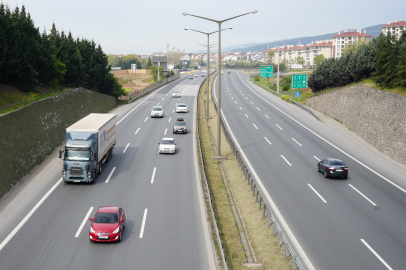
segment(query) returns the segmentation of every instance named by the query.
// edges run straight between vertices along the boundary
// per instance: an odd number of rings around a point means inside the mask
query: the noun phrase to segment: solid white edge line
[[[265,137],[264,137],[266,141],[270,144],[273,144]]]
[[[143,121],[146,122],[147,121],[149,117],[145,117],[147,118]]]
[[[388,269],[393,270],[375,251],[364,239],[360,239],[369,250],[384,264]]]
[[[290,165],[288,166],[292,166],[288,161],[282,154],[281,157]]]
[[[147,214],[147,210],[148,212],[147,207],[144,212],[144,214],[141,228],[140,233],[140,238],[143,238],[143,236],[145,225]]]
[[[349,154],[342,150],[313,131],[283,111],[261,96],[257,93],[244,82],[241,78],[237,72],[237,74],[243,83],[255,94],[269,104],[279,111],[298,124],[322,140],[347,156],[356,162],[372,172],[400,190],[405,193],[406,193],[406,189],[404,189],[395,183],[385,177],[371,168],[364,164],[360,161]]]
[[[171,117],[170,117],[168,122],[172,121],[171,120]]]
[[[87,213],[85,217],[77,231],[75,237],[77,237],[81,234],[80,233],[89,217],[94,208],[95,207],[90,207],[90,208]]]
[[[131,143],[128,143],[123,152],[124,153],[125,153],[130,144]],[[135,132],[135,134],[136,134],[136,133]]]
[[[302,146],[300,143],[293,138],[291,139],[294,141],[299,145]]]
[[[308,185],[319,197],[324,203],[327,203],[327,201],[313,188],[309,183]]]
[[[348,185],[351,187],[362,196],[372,204],[375,206],[377,206],[376,204],[362,193],[360,191],[350,184]]]
[[[253,123],[254,127],[257,129],[259,128]]]
[[[296,249],[295,251],[300,255],[303,261],[302,261],[308,268],[308,270],[316,270],[312,264],[301,246],[288,225],[266,189],[265,188],[261,180],[258,176],[255,171],[235,137],[222,110],[221,109],[221,113],[223,117],[224,121],[230,132],[231,137],[233,138],[236,143],[238,149],[240,149],[240,154],[244,157],[251,172],[253,176],[257,179],[259,187],[263,190],[264,194],[263,194],[266,199],[270,204],[270,208],[274,210],[274,214],[277,218],[281,226],[285,229],[285,233],[288,237],[292,244]],[[216,82],[213,88],[214,92],[214,96],[217,101],[216,90]]]
[[[151,184],[153,184],[154,179],[156,171],[156,167],[154,167],[154,168],[151,179]]]
[[[104,182],[107,183],[108,183],[110,179],[116,168],[117,167],[114,167],[108,177],[106,181]]]
[[[167,128],[166,127],[164,134],[165,136],[167,132]]]
[[[140,129],[140,126],[135,133],[136,135]]]
[[[321,160],[315,156],[314,157],[315,159],[319,161]]]
[[[274,124],[281,130],[283,130],[278,124]]]
[[[41,198],[41,199],[32,209],[25,217],[3,241],[0,245],[0,252],[4,247],[21,228],[28,220],[33,214],[41,205],[56,188],[62,181],[64,179],[62,178]]]

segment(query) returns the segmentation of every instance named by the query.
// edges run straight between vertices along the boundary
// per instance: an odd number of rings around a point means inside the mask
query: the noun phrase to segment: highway
[[[0,268],[4,270],[27,269],[202,269],[215,269],[216,265],[206,215],[196,156],[195,131],[194,118],[196,114],[195,100],[198,89],[204,78],[199,76],[191,80],[185,76],[130,104],[121,106],[110,112],[118,115],[118,124],[116,128],[117,142],[112,159],[104,165],[102,173],[93,184],[66,184],[61,180],[62,162],[58,157],[57,151],[35,170],[30,178],[14,190],[0,206]],[[121,243],[93,243],[89,241],[89,229],[91,222],[87,219],[94,216],[98,207],[108,205],[123,207],[127,217],[126,226]],[[174,137],[177,143],[175,155],[158,154],[158,144],[163,137]],[[188,125],[188,134],[172,134],[172,125],[177,116],[183,116]],[[164,118],[149,118],[153,105],[162,105],[165,113]],[[187,103],[188,113],[179,115],[173,111],[177,102]],[[182,93],[181,98],[172,98],[171,93],[175,89]]]
[[[375,150],[347,130],[341,130],[335,126],[320,122],[308,113],[295,106],[284,101],[249,82],[249,75],[242,72],[233,71],[222,75],[222,111],[231,130],[265,188],[285,220],[304,253],[311,263],[310,268],[319,269],[405,269],[406,261],[406,176],[406,169]],[[316,169],[317,161],[329,157],[342,159],[349,168],[348,180],[324,178]],[[217,94],[217,79],[214,90]]]

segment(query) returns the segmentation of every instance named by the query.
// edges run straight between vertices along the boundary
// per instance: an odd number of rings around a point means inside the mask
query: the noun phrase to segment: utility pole
[[[279,49],[280,49],[278,45],[277,60],[278,60],[277,63],[277,92],[279,95]]]

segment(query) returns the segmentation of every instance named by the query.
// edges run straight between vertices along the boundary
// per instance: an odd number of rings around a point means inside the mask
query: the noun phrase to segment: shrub
[[[283,95],[282,98],[284,101],[291,103],[291,102],[288,95]]]

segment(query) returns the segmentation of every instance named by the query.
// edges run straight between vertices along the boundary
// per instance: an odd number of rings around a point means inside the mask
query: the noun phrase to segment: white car
[[[172,97],[176,97],[175,98],[177,97],[178,99],[181,95],[180,92],[176,91],[175,90],[172,94]]]
[[[198,74],[195,74],[194,77],[198,77]]]
[[[187,104],[182,103],[178,103],[180,104],[177,104],[176,111],[176,113],[181,112],[185,112],[186,114],[188,109],[186,105]]]
[[[176,144],[175,140],[172,138],[163,138],[161,142],[159,144],[159,148],[158,152],[159,154],[164,153],[170,153],[175,154],[176,148],[175,149]]]
[[[164,116],[164,109],[163,111],[162,106],[154,106],[151,110],[151,118],[154,117],[159,117],[163,118]]]

